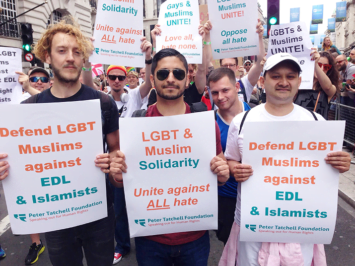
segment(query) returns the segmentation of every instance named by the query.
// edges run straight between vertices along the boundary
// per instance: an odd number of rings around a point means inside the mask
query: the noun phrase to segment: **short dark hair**
[[[236,63],[236,65],[238,65],[239,59],[236,57],[231,59],[235,59]],[[222,58],[224,59],[220,59],[220,65],[222,65],[222,60],[226,59],[230,59],[228,58]]]
[[[180,59],[180,60],[184,65],[187,74],[188,70],[188,64],[186,59],[181,53],[174,49],[168,48],[160,50],[158,53],[157,52],[153,58],[151,70],[151,73],[154,75],[155,70],[159,61],[164,58],[167,57],[172,57],[174,56]]]
[[[234,85],[236,84],[236,79],[234,71],[228,68],[219,68],[214,70],[210,73],[210,74],[207,81],[207,86],[210,86],[210,82],[218,82],[218,81],[226,76],[229,78],[230,82]]]

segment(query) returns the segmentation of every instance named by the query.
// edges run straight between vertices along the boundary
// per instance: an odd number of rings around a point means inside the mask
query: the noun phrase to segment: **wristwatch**
[[[153,63],[152,62],[153,59],[152,58],[148,60],[145,60],[145,64],[149,65]]]

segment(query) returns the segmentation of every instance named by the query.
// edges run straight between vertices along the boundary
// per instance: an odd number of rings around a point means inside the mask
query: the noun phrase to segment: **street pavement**
[[[340,175],[337,221],[335,232],[331,245],[325,245],[328,266],[355,266],[355,165],[352,164],[350,170],[346,173]],[[14,236],[11,231],[11,228],[6,227],[7,221],[7,210],[5,202],[2,184],[0,182],[0,243],[7,253],[7,257],[0,261],[0,266],[20,266],[24,265],[24,261],[31,243],[29,236]],[[222,253],[223,245],[216,237],[214,232],[210,231],[211,246],[208,266],[216,266]],[[116,265],[123,266],[136,266],[134,241],[131,240],[132,248],[131,253],[124,257],[122,261]],[[45,251],[34,265],[39,266],[51,266],[47,251]],[[45,245],[44,234],[40,235]],[[83,265],[86,265],[85,260]]]

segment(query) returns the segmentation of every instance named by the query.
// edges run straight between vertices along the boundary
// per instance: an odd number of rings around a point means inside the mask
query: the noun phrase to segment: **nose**
[[[67,61],[74,61],[74,58],[73,51],[69,51],[67,55]]]
[[[288,82],[286,77],[282,77],[282,81],[281,79],[280,84],[283,86],[288,86]]]
[[[170,71],[170,72],[167,79],[168,82],[175,82],[175,78],[172,71]]]

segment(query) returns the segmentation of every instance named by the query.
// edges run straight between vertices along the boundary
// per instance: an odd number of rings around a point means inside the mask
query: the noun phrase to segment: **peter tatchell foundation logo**
[[[14,214],[14,218],[19,219],[24,222],[26,222],[26,214]]]
[[[99,48],[95,48],[95,51],[98,55],[99,53]]]
[[[254,232],[256,232],[256,225],[251,225],[247,224],[245,225],[247,229],[249,229]]]
[[[144,227],[145,227],[145,223],[146,223],[145,219],[137,219],[136,218],[135,223]]]

